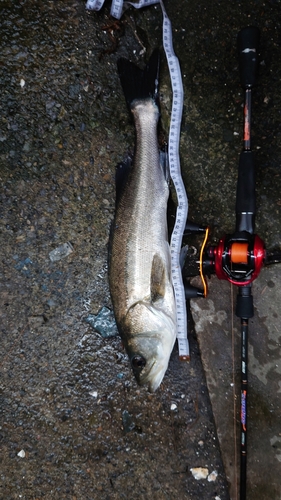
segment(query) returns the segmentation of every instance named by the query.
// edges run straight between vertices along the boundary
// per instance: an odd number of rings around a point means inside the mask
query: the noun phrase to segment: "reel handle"
[[[258,28],[253,26],[249,26],[242,29],[238,34],[237,42],[238,46],[239,58],[239,63],[240,79],[241,85],[244,89],[253,87],[256,83],[257,76],[258,70],[258,59],[259,43],[260,33]]]

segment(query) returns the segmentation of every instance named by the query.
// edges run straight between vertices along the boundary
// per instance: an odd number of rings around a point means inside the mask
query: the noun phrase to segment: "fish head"
[[[166,312],[150,304],[142,303],[138,303],[129,313],[132,327],[129,337],[127,337],[126,347],[135,377],[139,385],[148,385],[149,392],[154,392],[160,385],[167,369],[170,357],[176,338],[176,327],[175,318]]]

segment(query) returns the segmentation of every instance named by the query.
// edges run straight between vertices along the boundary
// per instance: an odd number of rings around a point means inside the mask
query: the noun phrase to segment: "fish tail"
[[[130,110],[132,102],[136,99],[141,99],[152,98],[159,108],[159,98],[158,94],[159,80],[160,54],[159,50],[155,48],[147,64],[143,70],[130,61],[124,58],[119,59],[117,63],[119,76],[127,104]]]

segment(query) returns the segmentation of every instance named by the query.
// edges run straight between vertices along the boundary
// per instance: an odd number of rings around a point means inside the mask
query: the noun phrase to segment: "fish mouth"
[[[146,360],[143,356],[135,355],[131,360],[131,365],[136,379],[139,385],[143,386],[148,385],[149,392],[155,392],[159,386],[164,376],[165,370],[163,370],[163,374],[155,380],[154,372],[155,366],[156,368],[157,361],[155,360],[151,363],[149,369],[144,372],[145,366],[147,366]],[[143,360],[140,363],[139,359]],[[140,365],[143,363],[143,366]]]
[[[155,360],[151,365],[149,372],[144,376],[140,378],[140,382],[139,380],[140,385],[147,385],[148,387],[149,392],[153,393],[157,390],[161,383],[165,374],[168,365],[156,366],[160,364]]]

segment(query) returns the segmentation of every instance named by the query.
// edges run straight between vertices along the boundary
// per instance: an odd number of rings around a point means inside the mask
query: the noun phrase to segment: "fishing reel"
[[[196,262],[197,266],[203,285],[203,289],[199,289],[189,284],[185,285],[186,298],[206,297],[207,293],[207,278],[214,273],[220,280],[226,280],[235,285],[240,286],[246,286],[253,282],[259,274],[266,258],[266,252],[264,243],[258,235],[250,233],[246,231],[240,231],[230,235],[226,235],[220,239],[217,246],[213,245],[206,248],[209,232],[208,228],[198,226],[195,224],[188,222],[186,228],[185,235],[204,233],[204,240],[200,252],[199,258]]]
[[[225,279],[235,285],[242,286],[250,284],[259,274],[265,259],[265,251],[264,244],[259,236],[245,232],[237,235],[227,235],[220,240],[217,247],[212,246],[207,249],[207,258],[203,265],[205,269],[209,268],[209,272],[215,272],[219,279]]]

